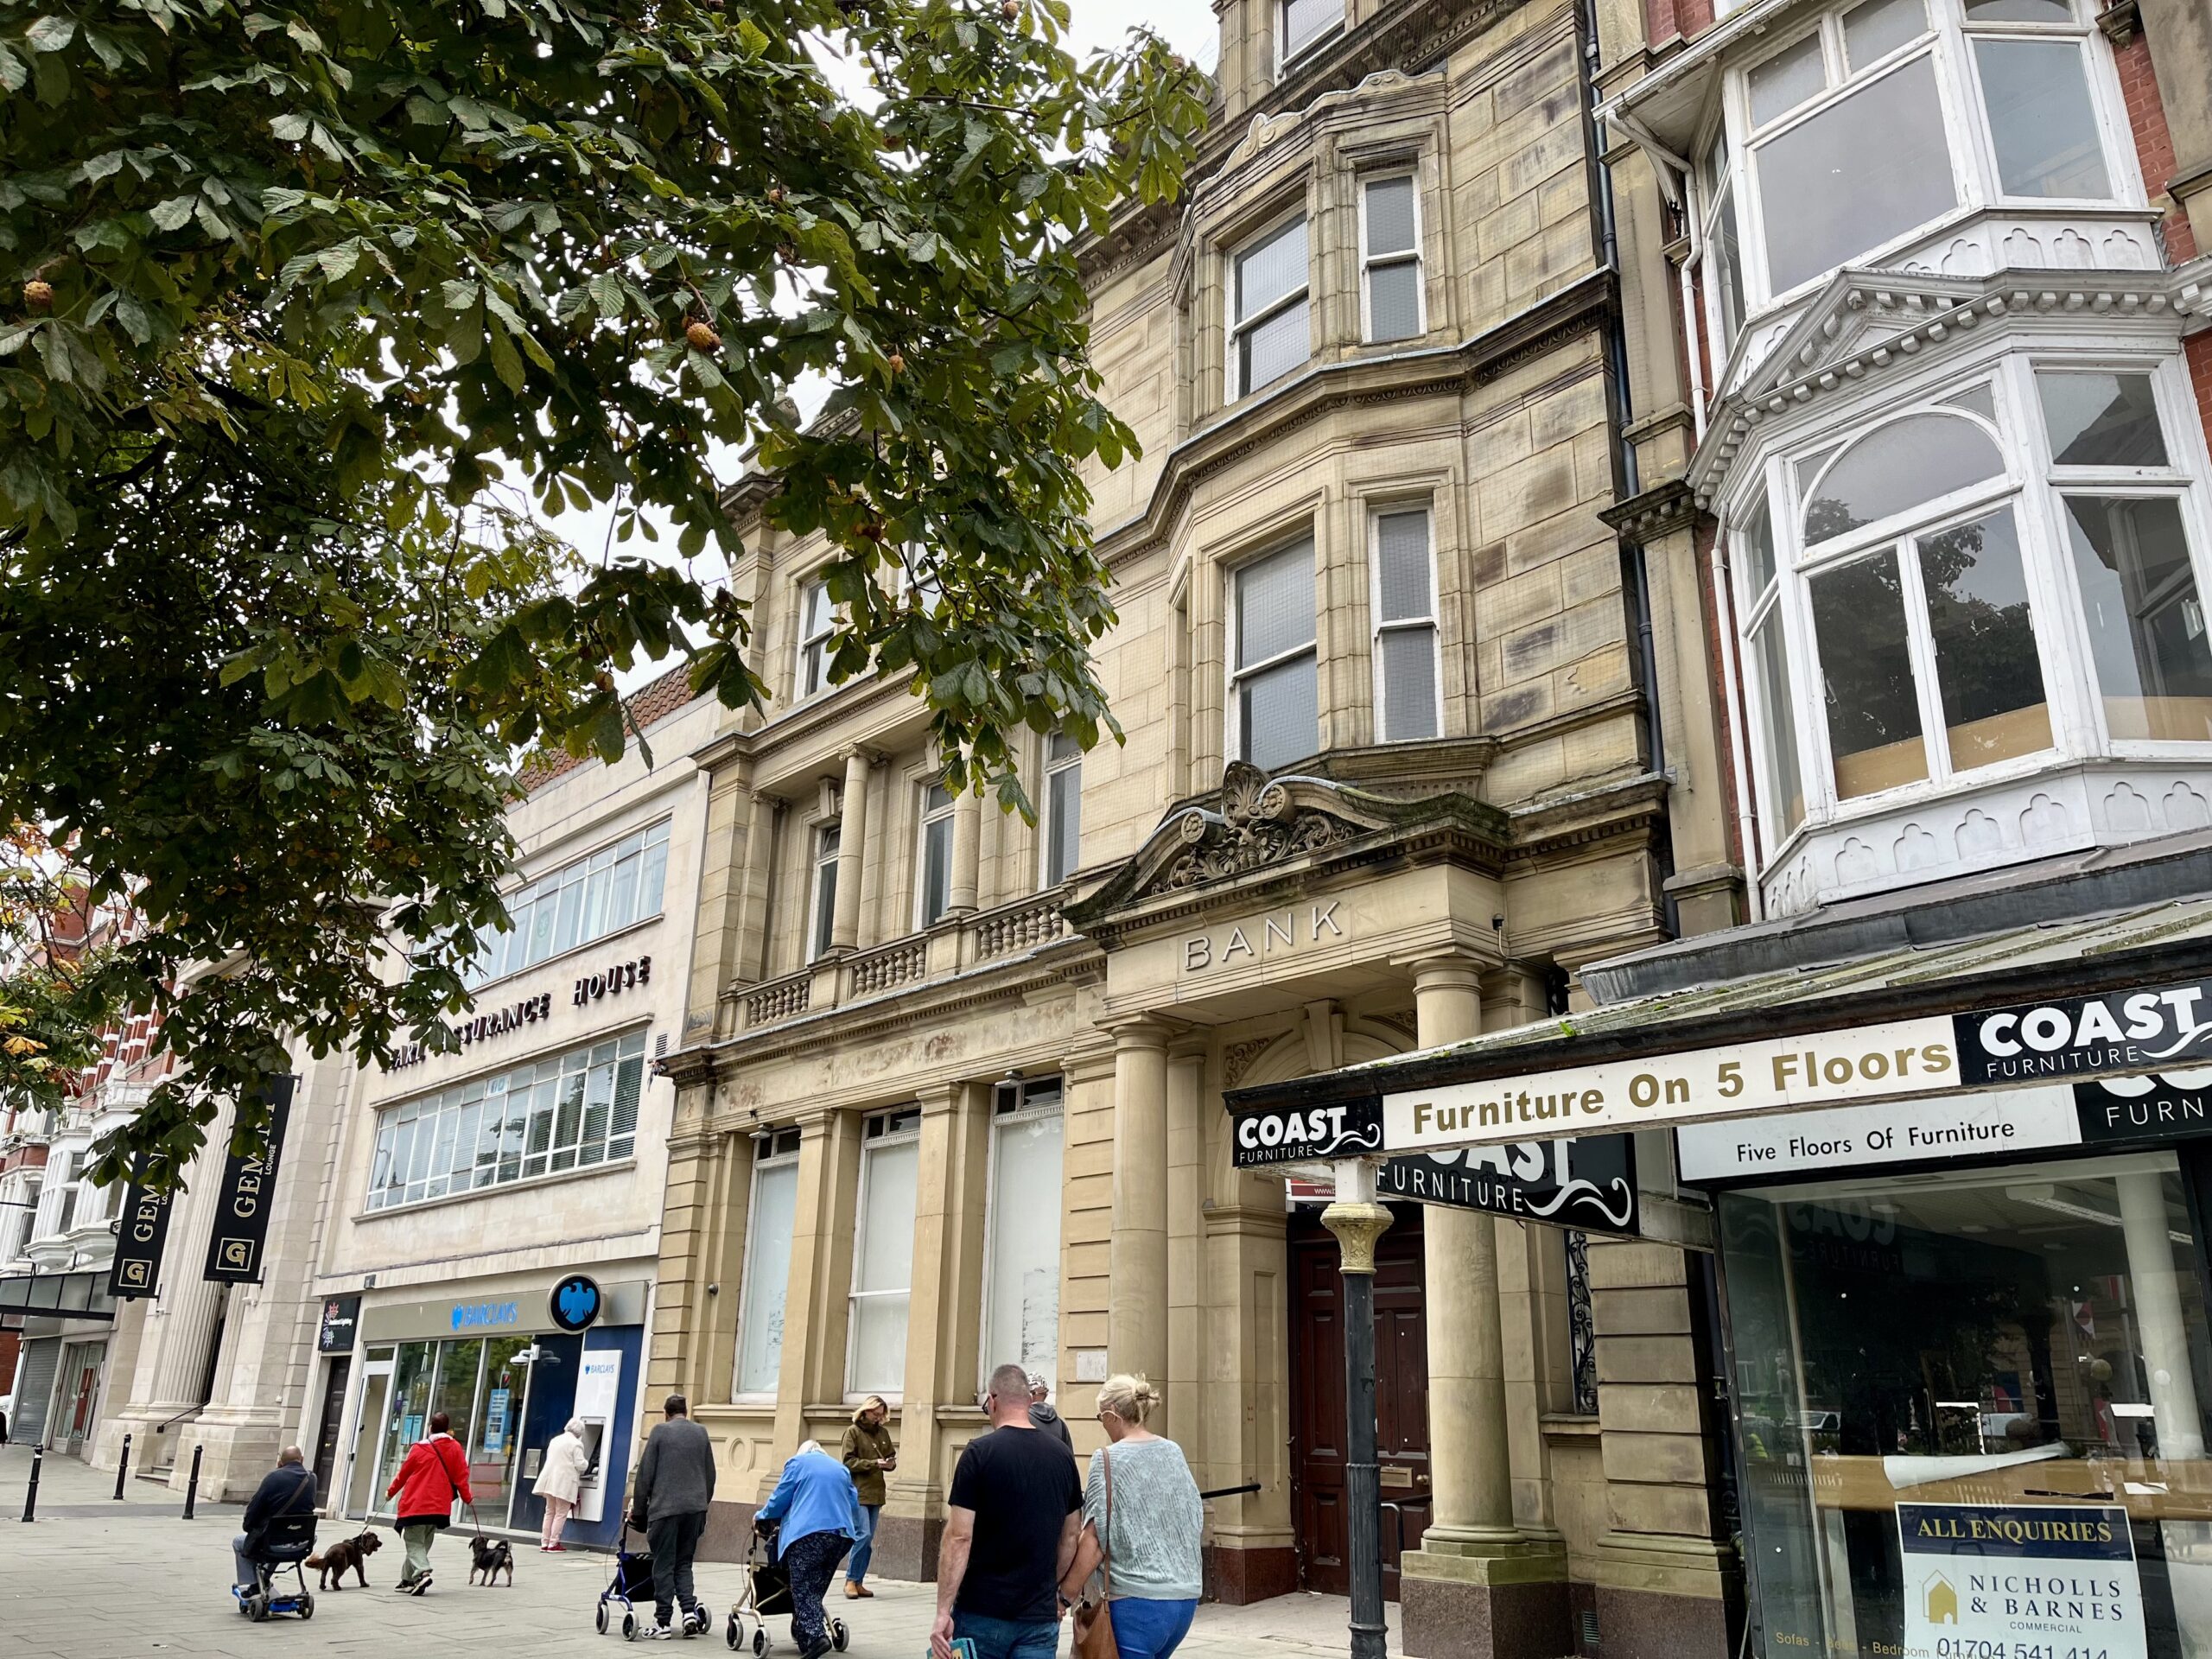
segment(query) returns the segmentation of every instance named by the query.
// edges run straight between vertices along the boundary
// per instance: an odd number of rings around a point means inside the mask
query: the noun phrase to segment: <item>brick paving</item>
[[[608,1557],[580,1551],[550,1557],[518,1545],[514,1588],[468,1586],[466,1541],[447,1533],[433,1549],[436,1586],[422,1599],[392,1593],[400,1559],[395,1538],[368,1562],[371,1589],[318,1595],[313,1621],[276,1618],[257,1626],[241,1619],[229,1594],[230,1546],[241,1509],[202,1503],[194,1522],[182,1521],[181,1497],[154,1483],[130,1480],[124,1502],[112,1501],[113,1476],[51,1452],[44,1461],[36,1522],[19,1523],[31,1457],[23,1447],[0,1446],[0,1659],[251,1659],[312,1655],[403,1659],[435,1655],[607,1656],[626,1649],[617,1633],[595,1634],[593,1611],[609,1575]],[[1243,1608],[1205,1605],[1177,1659],[1300,1659],[1347,1651],[1344,1600],[1301,1594]],[[875,1599],[853,1604],[834,1590],[830,1611],[847,1620],[855,1659],[923,1659],[935,1601],[931,1586],[877,1580]],[[680,1650],[701,1656],[722,1652],[723,1615],[743,1586],[741,1566],[703,1562],[697,1570],[700,1592],[717,1615],[713,1633]],[[796,1659],[785,1620],[772,1623],[772,1655]],[[322,1539],[343,1535],[340,1523],[323,1522]]]

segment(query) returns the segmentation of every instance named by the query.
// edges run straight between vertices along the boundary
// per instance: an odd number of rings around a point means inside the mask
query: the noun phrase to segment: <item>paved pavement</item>
[[[514,1588],[468,1586],[466,1541],[445,1534],[432,1553],[436,1586],[421,1599],[393,1594],[400,1557],[394,1539],[368,1562],[371,1590],[317,1595],[313,1621],[276,1618],[257,1626],[241,1619],[229,1594],[230,1542],[241,1512],[236,1506],[201,1503],[195,1521],[182,1521],[179,1496],[149,1482],[130,1480],[124,1502],[112,1500],[113,1477],[54,1453],[45,1459],[35,1522],[18,1523],[31,1458],[22,1446],[0,1446],[0,1659],[251,1659],[311,1655],[404,1659],[441,1654],[511,1653],[556,1656],[623,1652],[619,1635],[594,1632],[593,1609],[610,1575],[607,1557],[582,1552],[544,1556],[528,1541],[518,1548]],[[1241,1608],[1205,1605],[1178,1659],[1300,1659],[1348,1651],[1343,1599],[1299,1595]],[[834,1591],[830,1610],[848,1622],[855,1659],[923,1659],[935,1603],[932,1586],[877,1580],[874,1599],[849,1603]],[[720,1642],[728,1607],[742,1588],[742,1567],[709,1562],[698,1568],[699,1591],[718,1616],[712,1637],[676,1650],[699,1656],[727,1652]],[[796,1659],[785,1620],[771,1623],[772,1654]],[[326,1541],[343,1534],[327,1521],[321,1532]]]

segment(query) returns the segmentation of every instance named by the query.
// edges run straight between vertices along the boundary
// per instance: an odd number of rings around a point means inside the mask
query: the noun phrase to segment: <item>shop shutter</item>
[[[15,1407],[9,1426],[10,1440],[28,1445],[41,1444],[61,1344],[57,1337],[25,1343],[18,1376]]]

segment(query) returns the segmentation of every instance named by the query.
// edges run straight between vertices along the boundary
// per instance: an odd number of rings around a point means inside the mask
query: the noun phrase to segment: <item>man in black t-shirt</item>
[[[1008,1363],[994,1370],[983,1404],[994,1427],[965,1446],[954,1471],[938,1568],[938,1617],[930,1638],[934,1659],[952,1659],[951,1641],[964,1637],[976,1643],[976,1659],[1052,1659],[1062,1608],[1057,1586],[1072,1561],[1083,1521],[1083,1490],[1074,1461],[1055,1437],[1039,1432],[1029,1420],[1030,1388],[1023,1369]]]

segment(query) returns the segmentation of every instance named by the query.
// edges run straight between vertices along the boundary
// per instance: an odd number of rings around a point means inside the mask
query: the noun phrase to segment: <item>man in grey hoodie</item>
[[[1067,1425],[1049,1402],[1050,1389],[1046,1378],[1039,1372],[1029,1370],[1027,1374],[1030,1392],[1029,1416],[1033,1427],[1055,1435],[1072,1457],[1073,1453],[1071,1435]]]
[[[672,1394],[664,1400],[665,1421],[650,1434],[636,1475],[631,1524],[646,1533],[652,1558],[656,1614],[655,1628],[639,1633],[648,1639],[670,1640],[679,1633],[671,1624],[674,1607],[680,1603],[684,1626],[703,1630],[709,1620],[694,1592],[693,1562],[704,1529],[715,1484],[715,1462],[711,1436],[688,1418],[688,1403],[683,1395]]]

